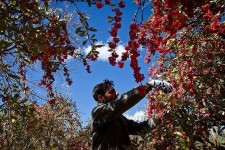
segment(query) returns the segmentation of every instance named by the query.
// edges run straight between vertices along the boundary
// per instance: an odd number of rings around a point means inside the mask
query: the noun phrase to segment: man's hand
[[[153,79],[149,79],[148,85],[149,83],[153,88],[154,86],[154,80]]]
[[[148,83],[153,87],[161,87],[164,91],[165,93],[170,92],[172,92],[172,85],[169,83],[165,81],[157,80],[150,79]]]

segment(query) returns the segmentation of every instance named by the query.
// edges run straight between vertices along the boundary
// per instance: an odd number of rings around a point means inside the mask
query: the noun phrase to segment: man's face
[[[104,97],[104,101],[106,102],[110,102],[117,99],[118,95],[119,95],[112,86],[108,86],[105,93]]]

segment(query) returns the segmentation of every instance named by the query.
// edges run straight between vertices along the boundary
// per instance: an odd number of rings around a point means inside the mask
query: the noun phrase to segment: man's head
[[[114,84],[113,81],[108,80],[104,80],[103,83],[98,84],[94,87],[93,92],[93,97],[96,101],[101,102],[102,102],[106,103],[117,99],[118,94],[115,90],[114,88]]]

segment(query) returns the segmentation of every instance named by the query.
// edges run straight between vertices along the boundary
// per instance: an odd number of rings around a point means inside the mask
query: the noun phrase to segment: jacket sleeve
[[[150,128],[149,127],[148,121],[144,121],[139,123],[140,122],[136,122],[132,120],[130,120],[125,117],[123,117],[123,121],[124,123],[127,127],[128,133],[132,135],[136,135],[142,132],[143,131],[149,131],[152,129]]]
[[[126,126],[127,126],[128,132],[128,133],[132,135],[136,135],[142,133],[142,132],[145,133],[149,132],[155,128],[155,127],[159,125],[161,121],[160,118],[156,118],[156,117],[150,119],[139,123],[140,122],[136,122],[132,120],[130,120],[125,117],[123,117],[123,121]]]
[[[93,109],[92,114],[93,124],[100,124],[110,122],[110,121],[115,119],[122,115],[123,113],[132,107],[145,97],[145,95],[143,95],[139,94],[138,88],[135,88],[125,93],[118,99],[114,101],[112,101],[108,103],[102,104],[104,103],[99,104],[96,108]],[[146,83],[145,85],[146,87],[146,93],[148,93],[152,88],[150,84]]]

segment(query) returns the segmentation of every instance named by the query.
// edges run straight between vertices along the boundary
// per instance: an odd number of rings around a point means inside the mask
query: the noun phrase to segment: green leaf
[[[94,32],[95,32],[98,30],[92,27],[87,29]]]
[[[25,98],[21,100],[20,103],[21,104],[25,103],[29,100]]]
[[[85,36],[85,31],[81,30],[82,28],[83,27],[78,27],[75,32],[76,34],[82,37]]]
[[[110,52],[115,51],[112,49],[107,50]]]
[[[10,1],[10,5],[16,6],[16,1]]]
[[[91,8],[91,0],[87,0],[89,8],[90,6]]]
[[[81,37],[84,37],[85,35],[85,31],[82,31],[77,34]]]
[[[174,132],[174,134],[178,136],[182,136],[182,133],[180,132]]]
[[[82,45],[86,45],[87,41],[88,40],[86,40],[82,42]]]
[[[14,79],[20,79],[20,77],[16,75],[11,74],[7,74],[10,75],[8,76]]]
[[[21,59],[26,62],[29,63],[31,63],[31,61],[29,61],[29,59],[25,57],[22,57]]]
[[[95,47],[100,48],[104,46],[105,45],[95,45]]]
[[[81,31],[81,27],[78,27],[75,32],[77,34]]]
[[[46,11],[48,9],[49,5],[48,6],[48,1],[45,1],[44,4],[46,8]]]
[[[16,89],[19,89],[19,86],[17,84],[13,84],[12,87]]]
[[[11,46],[12,46],[13,43],[10,42],[6,40],[1,40],[0,43],[0,48],[1,46],[3,50],[9,48]]]
[[[14,96],[15,99],[19,98],[19,96],[20,96],[17,92]]]
[[[194,139],[195,141],[199,141],[201,143],[205,142],[204,141],[200,136],[196,135],[195,134]]]
[[[16,119],[12,119],[12,123],[15,123],[16,121]]]
[[[91,39],[93,43],[97,41],[97,39]]]
[[[113,19],[115,17],[110,16],[106,17],[109,19]]]
[[[93,38],[95,37],[95,34],[94,34],[90,37]]]
[[[93,51],[93,54],[99,54],[99,51]]]
[[[113,19],[108,19],[108,23],[110,23],[114,21]]]
[[[86,58],[89,57],[92,53],[92,51],[90,51],[87,55],[86,53]]]

